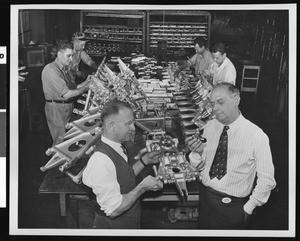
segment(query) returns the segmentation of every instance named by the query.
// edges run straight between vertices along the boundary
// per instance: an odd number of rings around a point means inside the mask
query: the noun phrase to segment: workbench
[[[58,194],[60,201],[60,212],[61,216],[67,216],[67,209],[69,198],[78,199],[85,199],[89,200],[90,195],[92,194],[92,190],[88,187],[83,184],[77,184],[73,182],[70,178],[62,173],[56,168],[55,168],[48,171],[39,189],[39,194]],[[187,182],[187,187],[189,194],[187,197],[181,197],[177,189],[176,188],[175,184],[165,184],[163,189],[155,192],[149,192],[145,193],[142,197],[142,202],[158,201],[176,201],[180,202],[193,201],[198,201],[199,199],[198,185],[199,183],[197,180],[192,182]],[[151,170],[146,169],[140,174],[144,176],[147,173],[151,174]]]

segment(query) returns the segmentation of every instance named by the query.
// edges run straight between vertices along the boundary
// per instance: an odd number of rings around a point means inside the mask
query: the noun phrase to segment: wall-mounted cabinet
[[[112,56],[127,56],[134,52],[135,53],[145,53],[146,34],[145,31],[146,29],[145,12],[132,10],[128,11],[124,10],[83,10],[81,13],[80,28],[82,32],[84,32],[89,40],[85,47],[87,53],[92,56],[101,56],[105,55]]]
[[[210,30],[211,16],[209,12],[204,11],[184,10],[186,11],[164,10],[149,10],[147,16],[147,25],[148,29],[147,31],[148,35],[147,38],[149,41],[148,48],[148,52],[155,52],[161,41],[167,42],[167,48],[175,50],[178,49],[184,49],[190,51],[194,48],[193,41],[197,36],[203,36],[207,41],[208,48],[210,43]]]
[[[189,52],[193,53],[193,40],[198,36],[203,36],[207,41],[207,45],[210,46],[210,34],[211,16],[209,12],[204,11],[186,10],[182,11],[170,10],[146,10],[142,11],[132,10],[81,10],[80,28],[86,35],[89,40],[86,45],[86,50],[89,55],[100,56],[106,55],[111,56],[115,55],[122,56],[127,56],[133,53],[147,53],[157,52],[160,40],[166,43],[168,50],[175,51],[180,49],[184,49]]]

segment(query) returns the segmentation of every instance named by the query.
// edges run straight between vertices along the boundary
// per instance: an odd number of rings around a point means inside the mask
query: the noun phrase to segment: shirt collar
[[[110,146],[115,149],[117,148],[121,148],[121,143],[120,143],[110,140],[102,135],[101,138],[102,141]]]
[[[229,125],[227,126],[229,126],[229,130],[234,131],[241,125],[245,118],[243,116],[241,112],[240,113],[238,117],[234,122]]]
[[[223,62],[219,67],[220,69],[224,69],[224,68],[227,64],[228,63],[228,59],[226,56]]]

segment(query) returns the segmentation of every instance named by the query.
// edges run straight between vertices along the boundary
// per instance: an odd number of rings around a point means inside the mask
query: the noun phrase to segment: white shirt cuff
[[[249,199],[249,200],[244,206],[244,208],[243,206],[245,212],[251,215],[253,211],[256,207],[257,205]]]
[[[195,168],[199,167],[200,163],[204,162],[203,161],[202,156],[197,152],[191,152],[189,155],[190,162],[191,166]]]

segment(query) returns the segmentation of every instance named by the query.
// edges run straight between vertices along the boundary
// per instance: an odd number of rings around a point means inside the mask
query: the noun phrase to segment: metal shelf
[[[162,40],[167,40],[167,48],[175,49],[186,48],[190,49],[194,48],[193,42],[194,38],[198,36],[202,36],[206,38],[208,47],[210,43],[210,24],[211,18],[210,13],[205,11],[189,10],[178,11],[174,10],[149,10],[147,16],[148,29],[147,30],[148,35],[147,37],[149,45],[147,46],[149,47],[148,52],[154,48],[158,47],[157,41]]]
[[[186,27],[186,25],[195,25],[192,27],[203,27],[200,25],[206,25],[209,23],[205,22],[201,22],[197,23],[193,22],[171,22],[167,21],[169,22],[163,22],[165,23],[159,22],[151,22],[151,24],[155,24],[159,25],[157,27],[168,27],[169,24],[170,25],[184,25],[181,27]],[[156,26],[151,25],[149,26],[152,27],[156,27]],[[177,26],[173,26],[174,28],[176,27],[177,29]],[[168,25],[166,25],[167,23]]]
[[[90,40],[101,41],[105,41],[120,42],[124,42],[122,43],[126,42],[131,43],[135,43],[142,44],[143,42],[143,41],[127,40],[111,39],[94,38],[88,38],[88,37],[86,38]]]
[[[88,24],[84,24],[83,27],[88,27],[103,28],[126,28],[131,29],[131,28],[143,30],[143,28],[141,27],[131,27],[124,25],[116,25],[100,24],[92,24],[94,25]]]
[[[128,35],[137,36],[141,36],[144,34],[142,33],[123,32],[105,32],[105,34],[120,35]],[[99,34],[97,33],[103,33],[103,31],[86,31],[86,30],[83,32],[92,34],[95,33]]]
[[[124,45],[128,45],[135,44],[141,45],[141,50],[144,54],[145,52],[146,35],[145,31],[146,29],[145,12],[141,11],[133,10],[81,10],[81,16],[80,27],[81,31],[87,33],[87,35],[95,35],[93,36],[87,36],[87,39],[91,40],[91,41],[107,43],[107,42],[120,43]],[[136,36],[136,39],[123,39],[122,36]],[[99,17],[104,18],[99,21]],[[106,27],[110,31],[105,30]],[[114,38],[107,38],[108,36]],[[98,35],[104,35],[102,36],[96,36]]]
[[[210,13],[206,11],[196,10],[190,9],[192,10],[149,10],[149,15],[162,15],[177,16],[210,16]]]

